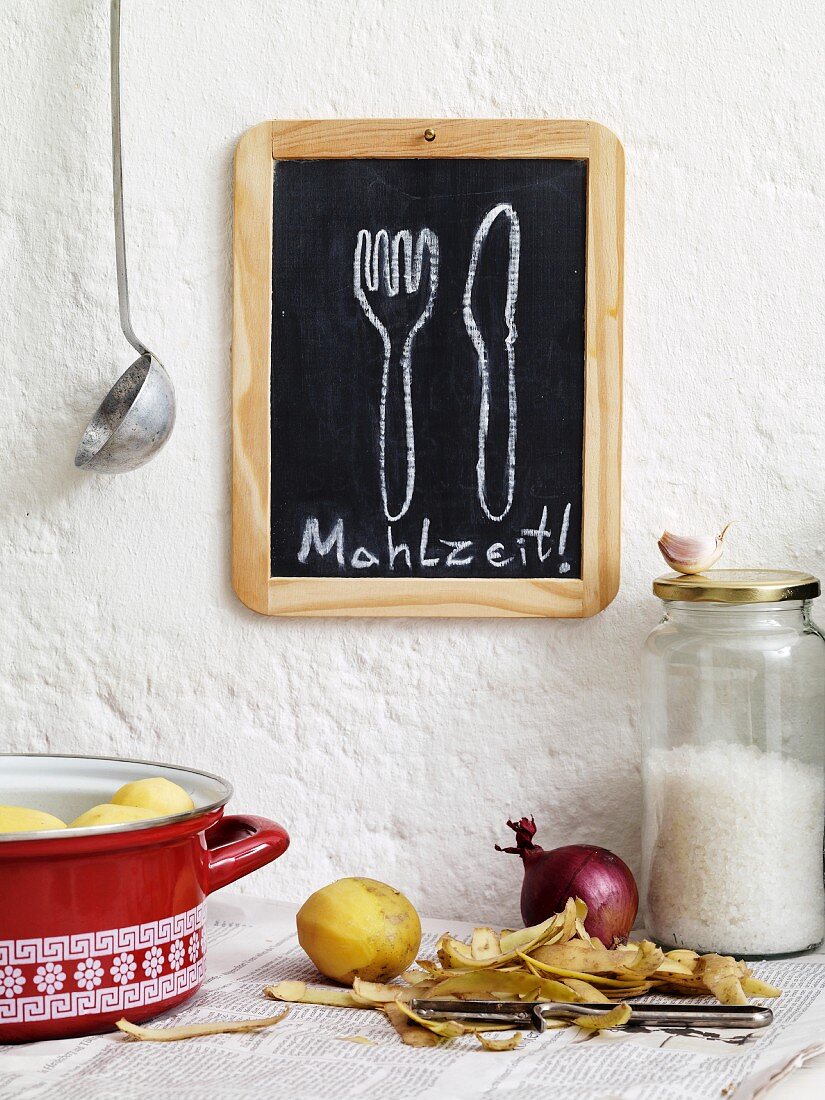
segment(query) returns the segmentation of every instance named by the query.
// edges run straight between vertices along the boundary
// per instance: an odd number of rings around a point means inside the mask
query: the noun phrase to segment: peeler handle
[[[411,1009],[426,1019],[469,1019],[511,1024],[515,1028],[520,1027],[543,1032],[549,1020],[571,1020],[583,1016],[602,1016],[612,1011],[615,1005],[602,1003],[592,1004],[561,1002],[524,1002],[480,1000],[414,999],[410,1004]],[[685,1028],[755,1029],[769,1026],[774,1018],[771,1009],[760,1005],[728,1006],[705,1004],[648,1004],[631,1004],[631,1016],[625,1027],[642,1026]]]
[[[708,1027],[724,1029],[750,1029],[766,1027],[773,1021],[772,1009],[762,1006],[734,1006],[679,1004],[662,1005],[631,1005],[632,1013],[626,1026],[643,1025],[681,1027]],[[537,1004],[533,1014],[543,1022],[558,1017],[592,1016],[605,1015],[614,1006],[599,1004],[564,1004]]]

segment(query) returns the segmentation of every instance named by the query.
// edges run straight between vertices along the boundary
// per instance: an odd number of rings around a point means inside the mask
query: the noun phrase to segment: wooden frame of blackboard
[[[233,344],[233,584],[240,599],[252,609],[266,615],[327,616],[586,617],[610,604],[619,587],[620,544],[624,167],[623,148],[614,133],[594,122],[535,120],[397,120],[269,121],[252,128],[240,140],[235,155]],[[584,453],[581,578],[471,579],[304,577],[270,576],[270,429],[273,178],[275,161],[291,159],[422,158],[585,158],[588,163],[586,269]]]

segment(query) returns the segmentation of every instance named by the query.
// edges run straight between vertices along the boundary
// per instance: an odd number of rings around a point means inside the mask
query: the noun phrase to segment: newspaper
[[[0,1046],[0,1100],[166,1100],[204,1100],[259,1100],[270,1095],[296,1100],[360,1098],[375,1100],[487,1100],[504,1096],[525,1100],[562,1096],[567,1100],[695,1100],[724,1097],[728,1100],[750,1100],[764,1095],[773,1083],[807,1058],[825,1050],[825,954],[755,965],[755,974],[786,991],[773,1005],[776,1020],[770,1028],[757,1032],[670,1031],[659,1029],[586,1033],[575,1027],[526,1037],[514,1052],[484,1052],[474,1037],[463,1037],[435,1048],[417,1049],[404,1046],[381,1014],[370,1011],[295,1005],[282,1024],[256,1033],[212,1036],[165,1044],[135,1042],[117,1033],[72,1040]],[[262,997],[262,986],[283,979],[318,979],[296,941],[293,907],[238,895],[211,898],[208,937],[208,976],[202,989],[181,1008],[165,1014],[158,1022],[172,1024],[272,1016],[278,1006]],[[425,922],[424,950],[431,950],[447,922]],[[449,928],[458,935],[468,929],[452,921]],[[350,1042],[355,1035],[371,1040],[370,1044]]]

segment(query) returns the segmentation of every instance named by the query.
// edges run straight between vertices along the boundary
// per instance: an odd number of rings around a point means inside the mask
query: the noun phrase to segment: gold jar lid
[[[750,604],[812,599],[820,595],[820,581],[808,573],[791,570],[753,570],[715,569],[703,574],[689,575],[670,573],[658,577],[653,583],[653,593],[664,601],[713,602],[731,604]]]

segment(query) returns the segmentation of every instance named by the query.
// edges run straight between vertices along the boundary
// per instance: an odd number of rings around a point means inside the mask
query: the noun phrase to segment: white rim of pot
[[[139,765],[178,772],[185,772],[215,781],[224,787],[224,792],[219,799],[205,806],[196,807],[192,810],[136,822],[113,825],[31,831],[16,833],[0,833],[0,843],[9,842],[69,839],[113,834],[117,835],[144,831],[163,825],[191,820],[221,808],[228,802],[233,793],[232,784],[223,777],[198,769],[150,760],[81,754],[51,753],[0,752],[0,763],[5,758],[26,758],[46,760],[82,760]]]

